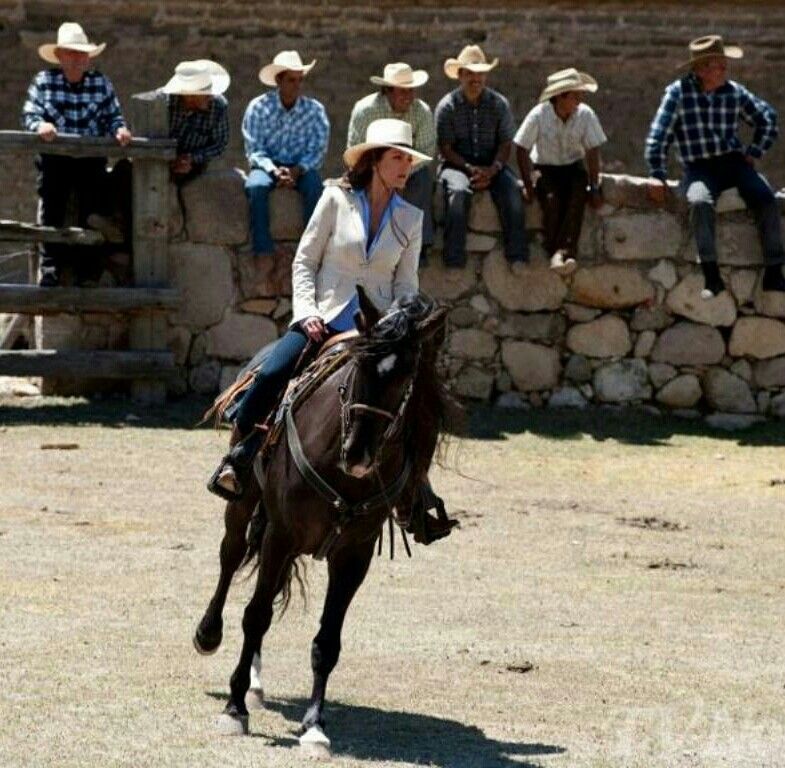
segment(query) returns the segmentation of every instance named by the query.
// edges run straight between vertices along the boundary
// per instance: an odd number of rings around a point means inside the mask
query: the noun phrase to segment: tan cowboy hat
[[[57,42],[41,45],[38,50],[40,57],[49,63],[60,64],[55,52],[59,48],[87,53],[92,58],[98,56],[106,47],[106,43],[94,44],[89,41],[81,25],[74,22],[65,22],[58,28]]]
[[[275,79],[277,75],[284,71],[290,71],[301,72],[307,75],[316,63],[315,58],[309,65],[304,65],[298,52],[296,51],[282,51],[275,56],[273,62],[262,68],[259,73],[259,78],[263,84],[274,88],[277,84]]]
[[[709,35],[695,39],[689,43],[689,48],[690,58],[688,62],[683,62],[677,66],[678,70],[688,70],[697,62],[709,57],[716,56],[722,56],[733,59],[741,59],[743,56],[743,49],[735,45],[724,45],[722,36],[716,35]]]
[[[343,157],[344,162],[348,168],[352,168],[367,150],[383,147],[400,149],[413,157],[417,163],[430,161],[432,158],[413,149],[412,127],[408,122],[391,118],[383,118],[371,121],[366,131],[366,141],[345,150]]]
[[[374,76],[370,77],[370,82],[379,86],[383,86],[414,89],[423,85],[428,81],[429,77],[428,73],[423,70],[413,70],[409,64],[401,62],[387,64],[384,69],[383,77]]]
[[[538,99],[540,103],[547,101],[557,95],[571,91],[582,91],[595,92],[599,89],[596,80],[586,73],[580,72],[574,68],[567,68],[554,73],[547,77],[547,83],[545,88],[541,93]]]
[[[462,68],[475,72],[488,72],[498,65],[499,60],[496,58],[488,64],[485,54],[479,46],[475,45],[466,45],[460,53],[457,58],[450,58],[445,61],[444,66],[444,71],[447,77],[451,79],[458,79],[458,71]]]
[[[227,71],[216,62],[209,60],[197,60],[193,61],[184,61],[177,64],[174,75],[160,90],[164,93],[174,95],[219,95],[226,91],[230,83],[230,77]]]

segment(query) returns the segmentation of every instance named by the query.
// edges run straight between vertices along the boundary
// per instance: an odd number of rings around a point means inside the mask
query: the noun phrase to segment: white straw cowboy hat
[[[216,62],[209,60],[197,60],[193,61],[182,61],[176,66],[174,76],[160,89],[164,93],[174,95],[219,95],[226,91],[230,83],[230,77],[227,71]]]
[[[282,72],[287,71],[301,72],[306,75],[312,69],[316,62],[315,58],[309,65],[304,65],[298,51],[282,51],[275,56],[273,62],[262,68],[259,73],[259,78],[263,84],[272,87],[276,86],[276,76]]]
[[[538,99],[540,103],[547,101],[557,95],[572,91],[582,91],[595,92],[599,89],[596,80],[586,73],[580,72],[574,68],[567,68],[554,73],[547,77],[547,83],[545,88],[541,93]]]
[[[413,70],[409,64],[401,62],[387,64],[384,68],[384,72],[382,77],[374,76],[370,76],[370,82],[379,86],[383,86],[413,89],[422,86],[428,81],[429,77],[427,72],[423,70]]]
[[[346,149],[343,155],[344,162],[348,168],[352,168],[366,151],[377,148],[393,148],[402,150],[413,157],[417,163],[431,161],[431,157],[413,149],[412,126],[407,122],[391,118],[384,118],[371,121],[366,131],[366,141],[362,143]]]
[[[695,39],[689,43],[689,49],[690,57],[689,61],[680,63],[677,68],[679,70],[688,70],[697,62],[709,57],[716,56],[722,56],[733,59],[741,59],[743,56],[743,49],[735,45],[724,45],[722,36],[716,35],[709,35]]]
[[[57,49],[65,49],[87,53],[92,58],[98,56],[106,47],[106,43],[96,44],[90,42],[81,26],[77,23],[71,22],[65,22],[58,28],[57,42],[45,44],[39,47],[38,52],[42,59],[50,63],[60,64],[55,54]]]
[[[461,68],[476,72],[484,73],[490,71],[498,65],[499,60],[496,58],[488,64],[485,54],[479,46],[475,45],[466,45],[460,53],[457,58],[450,58],[445,61],[444,66],[444,71],[447,77],[451,79],[458,79],[458,72]]]

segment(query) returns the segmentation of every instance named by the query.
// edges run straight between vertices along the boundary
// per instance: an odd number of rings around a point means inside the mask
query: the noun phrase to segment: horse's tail
[[[286,564],[282,576],[282,588],[276,600],[279,611],[279,617],[283,616],[290,604],[292,595],[292,582],[296,580],[300,595],[305,605],[307,605],[307,575],[306,562],[293,556]],[[267,519],[260,503],[253,515],[249,525],[246,538],[247,550],[241,568],[253,563],[249,576],[253,575],[260,565],[262,542],[267,523]]]

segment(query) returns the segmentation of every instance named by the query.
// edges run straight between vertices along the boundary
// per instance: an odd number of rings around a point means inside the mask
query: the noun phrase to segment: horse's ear
[[[360,331],[365,333],[376,324],[381,317],[380,313],[373,303],[368,297],[362,286],[356,284],[356,290],[358,298],[360,310],[364,318],[364,322],[365,328]]]
[[[417,339],[421,342],[425,342],[434,339],[440,345],[444,339],[446,328],[446,318],[448,311],[446,307],[440,307],[432,312],[422,321],[417,324],[415,330]]]

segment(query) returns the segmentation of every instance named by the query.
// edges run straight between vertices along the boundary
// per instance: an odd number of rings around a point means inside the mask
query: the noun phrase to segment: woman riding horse
[[[432,159],[412,148],[412,128],[407,122],[393,119],[378,119],[368,126],[365,142],[345,150],[343,158],[348,170],[339,184],[326,186],[301,239],[292,265],[293,319],[288,331],[276,344],[260,368],[235,411],[233,449],[226,455],[207,486],[211,491],[230,501],[240,498],[249,479],[254,457],[265,437],[257,425],[265,421],[309,344],[318,345],[334,334],[355,329],[355,315],[359,308],[356,286],[361,285],[378,309],[386,311],[395,300],[418,292],[417,268],[421,246],[423,213],[400,196],[414,164]]]

